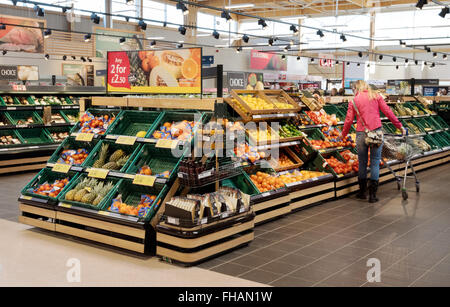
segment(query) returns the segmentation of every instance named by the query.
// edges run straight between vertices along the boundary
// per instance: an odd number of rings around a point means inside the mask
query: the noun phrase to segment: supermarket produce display
[[[355,126],[344,140],[339,137],[346,111],[346,103],[322,106],[315,97],[306,97],[314,110],[293,100],[281,91],[233,91],[230,97],[223,100],[228,106],[228,118],[215,118],[215,113],[186,110],[139,111],[127,109],[98,107],[88,109],[70,131],[57,130],[65,127],[50,127],[45,135],[28,136],[29,140],[47,137],[47,142],[53,143],[56,138],[64,139],[53,153],[44,168],[23,190],[19,200],[23,223],[84,238],[140,253],[154,253],[165,260],[190,265],[251,242],[255,226],[304,207],[347,195],[357,190],[358,159],[355,149]],[[441,117],[418,101],[390,103],[391,108],[403,113],[400,118],[422,151],[415,159],[415,169],[420,170],[449,161],[450,137],[449,127]],[[400,160],[384,160],[380,172],[380,183],[395,179],[385,166],[400,170],[405,165]],[[12,129],[10,134],[1,136],[9,143],[22,142],[21,129]],[[382,116],[383,130],[387,133],[396,134],[395,128]],[[194,143],[211,151],[193,157]],[[220,144],[228,144],[225,156],[219,156]],[[248,125],[256,119],[257,126]],[[233,137],[226,133],[233,130]]]

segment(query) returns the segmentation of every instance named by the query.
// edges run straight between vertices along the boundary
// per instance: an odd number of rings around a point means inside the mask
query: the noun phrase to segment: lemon
[[[140,137],[141,138],[145,137],[147,132],[145,131],[139,131],[136,135],[136,137]]]

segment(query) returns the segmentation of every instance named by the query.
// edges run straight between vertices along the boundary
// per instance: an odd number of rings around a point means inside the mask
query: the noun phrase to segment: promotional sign
[[[94,69],[94,65],[72,64],[62,63],[62,75],[67,77],[67,85],[74,86],[93,86]]]
[[[251,50],[250,69],[264,70],[287,71],[287,61],[282,59],[282,55],[265,52],[261,52],[256,50]]]
[[[201,62],[202,48],[190,48],[186,49],[160,50],[120,51],[108,52],[107,61],[107,90],[111,92],[142,93],[171,93],[188,94],[192,93],[201,94],[201,79],[202,75]]]
[[[437,87],[423,87],[423,96],[436,96],[436,94],[439,90],[439,88]]]
[[[261,73],[238,72],[237,72],[228,72],[227,75],[228,88],[231,89],[246,89],[251,86],[254,90],[259,81],[260,82],[262,87],[263,85],[263,74]]]
[[[117,51],[122,50],[122,51],[143,49],[137,40],[132,38],[135,36],[142,39],[144,37],[142,32],[129,31],[121,30],[106,28],[97,27],[94,28],[95,36],[95,43],[96,57],[105,58],[108,51]],[[122,45],[120,42],[120,38],[125,36],[126,40]]]
[[[44,53],[44,43],[43,30],[40,29],[46,27],[46,20],[41,20],[26,18],[11,16],[0,15],[0,24],[5,24],[5,29],[0,31],[0,50],[19,52],[40,53]],[[25,26],[37,27],[35,28],[29,28]]]
[[[17,66],[14,66],[0,65],[0,80],[16,80],[18,79],[18,75]]]
[[[333,67],[333,55],[329,54],[319,54],[319,66],[324,67]]]
[[[25,81],[35,81],[39,80],[39,68],[38,66],[28,65],[18,65],[17,68],[18,74],[17,72],[18,78],[18,80]]]
[[[214,63],[214,56],[202,56],[202,65],[213,65]]]

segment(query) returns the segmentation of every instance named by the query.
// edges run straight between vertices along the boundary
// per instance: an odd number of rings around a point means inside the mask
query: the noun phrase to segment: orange
[[[142,61],[141,65],[143,70],[146,72],[149,72],[151,69],[151,59],[148,58],[144,58]]]
[[[192,79],[196,78],[199,73],[199,67],[198,63],[191,58],[189,58],[183,62],[182,69],[182,74],[184,78],[188,79]]]
[[[149,64],[151,69],[152,69],[160,64],[159,58],[156,56],[150,56],[152,57],[147,57],[149,60]]]

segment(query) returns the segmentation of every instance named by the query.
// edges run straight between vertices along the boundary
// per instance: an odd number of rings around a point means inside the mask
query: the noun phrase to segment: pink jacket
[[[377,99],[370,100],[367,91],[364,91],[357,94],[354,99],[356,105],[358,109],[361,116],[363,117],[365,124],[369,130],[373,130],[381,127],[380,111],[399,129],[403,126],[393,113],[382,97],[379,95]],[[342,136],[345,137],[348,133],[351,126],[354,118],[357,114],[355,109],[354,109],[352,101],[349,101],[348,105],[348,109],[344,125],[342,132]],[[365,129],[358,115],[357,118],[357,131],[364,131]]]

